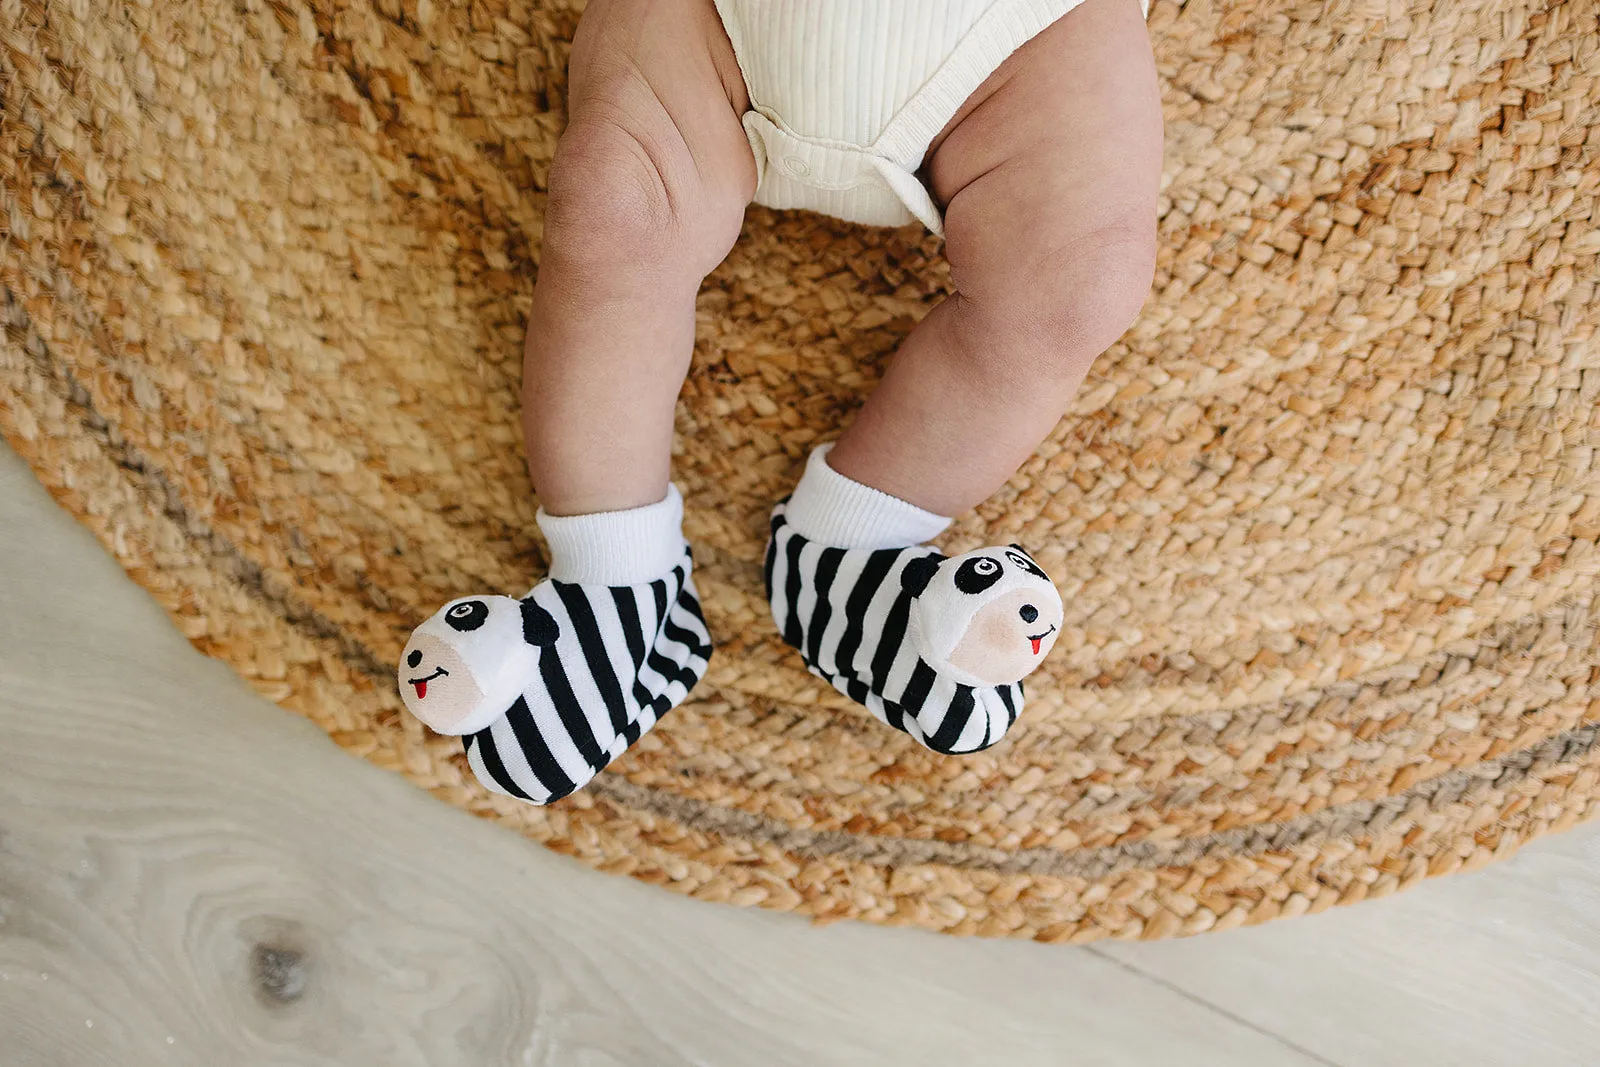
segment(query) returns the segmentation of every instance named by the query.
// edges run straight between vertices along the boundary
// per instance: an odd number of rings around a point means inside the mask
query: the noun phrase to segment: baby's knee
[[[1059,245],[1064,269],[1039,287],[1046,305],[1038,315],[1052,340],[1090,361],[1118,340],[1139,315],[1152,287],[1156,250],[1155,219],[1121,220],[1084,234],[1074,235]]]
[[[1156,242],[1154,218],[1128,217],[1089,227],[1064,227],[1039,233],[1030,247],[994,254],[983,264],[969,264],[960,286],[972,334],[990,339],[985,348],[995,358],[1016,360],[1019,371],[1038,381],[1059,377],[1074,389],[1091,363],[1129,328],[1144,305],[1153,279]]]
[[[552,165],[544,224],[544,259],[559,261],[566,269],[608,278],[627,266],[693,278],[696,283],[725,256],[738,236],[744,205],[736,190],[701,180],[688,153],[670,142],[674,132],[649,130],[650,122],[585,116],[574,120],[562,137]]]

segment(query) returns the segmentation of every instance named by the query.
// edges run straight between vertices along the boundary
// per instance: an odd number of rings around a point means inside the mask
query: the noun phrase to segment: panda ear
[[[524,639],[528,644],[541,647],[553,644],[558,638],[560,631],[559,625],[551,613],[530,598],[519,601],[522,618],[522,626]]]
[[[901,587],[913,597],[919,596],[926,588],[937,570],[944,557],[936,555],[927,555],[912,560],[906,565],[901,574]]]

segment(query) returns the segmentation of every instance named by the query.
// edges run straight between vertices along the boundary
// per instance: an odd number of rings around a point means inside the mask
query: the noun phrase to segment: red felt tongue
[[[415,686],[418,699],[425,698],[427,686],[427,681],[416,681],[412,683]],[[1037,641],[1035,649],[1037,652]]]
[[[1039,652],[1042,638],[1038,637],[1030,638],[1032,646],[1032,651],[1036,656]]]

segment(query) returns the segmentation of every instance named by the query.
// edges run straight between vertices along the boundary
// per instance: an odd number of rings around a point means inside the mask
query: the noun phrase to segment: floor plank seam
[[[1175,984],[1116,957],[1093,945],[1084,945],[1085,951],[1117,967],[1142,979],[1150,981],[1172,993],[1253,1032],[1269,1039],[1323,1067],[1345,1067],[1337,1062],[1319,1054]]]

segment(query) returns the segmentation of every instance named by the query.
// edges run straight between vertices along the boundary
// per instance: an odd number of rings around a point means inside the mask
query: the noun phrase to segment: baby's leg
[[[946,251],[958,291],[915,328],[856,420],[834,447],[814,451],[794,495],[775,509],[765,581],[776,623],[810,668],[884,720],[936,751],[962,754],[995,744],[1015,721],[1023,699],[1019,681],[1049,653],[1064,615],[1056,588],[1020,546],[980,550],[950,560],[922,544],[1002,485],[1058,421],[1094,358],[1128,326],[1145,299],[1153,268],[1155,212],[1161,157],[1161,120],[1154,68],[1137,0],[1089,0],[1017,51],[975,94],[935,143],[929,166],[934,194],[945,206]]]
[[[710,0],[591,0],[578,28],[569,65],[569,123],[553,159],[540,267],[531,310],[524,369],[523,422],[532,479],[547,513],[561,516],[632,508],[661,500],[666,491],[675,402],[691,357],[696,289],[733,246],[755,186],[755,166],[739,117],[748,106],[734,54]]]
[[[933,310],[905,341],[878,388],[827,458],[837,472],[941,515],[958,515],[987,498],[1007,480],[1061,418],[1093,360],[1129,326],[1147,297],[1153,270],[1162,134],[1159,87],[1138,0],[1088,0],[1017,51],[991,76],[935,142],[928,169],[935,198],[945,206],[946,249],[957,293]]]
[[[646,732],[702,678],[712,651],[681,530],[682,498],[668,482],[674,406],[692,350],[695,290],[734,242],[755,183],[753,158],[738,117],[746,104],[733,53],[709,0],[591,0],[578,31],[569,68],[569,124],[552,161],[541,263],[530,317],[524,385],[524,421],[532,479],[542,499],[538,522],[550,548],[549,576],[520,601],[501,596],[464,597],[447,605],[415,630],[402,655],[398,681],[408,710],[437,731],[463,736],[468,764],[484,786],[533,803],[550,803],[581,787]]]

